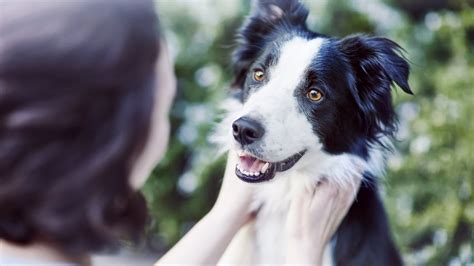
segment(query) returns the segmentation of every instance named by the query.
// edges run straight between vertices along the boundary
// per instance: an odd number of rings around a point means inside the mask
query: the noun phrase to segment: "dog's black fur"
[[[301,103],[303,109],[310,110],[307,114],[309,121],[314,125],[313,129],[322,141],[325,151],[332,154],[351,153],[367,160],[369,156],[369,148],[376,144],[383,145],[379,138],[393,135],[396,129],[396,116],[392,105],[391,86],[395,83],[405,92],[412,94],[408,83],[409,65],[401,54],[402,48],[389,39],[362,35],[353,35],[341,39],[328,37],[308,30],[306,23],[308,11],[298,0],[261,0],[254,3],[253,11],[241,29],[239,37],[239,45],[233,55],[234,67],[234,78],[233,87],[242,90],[242,101],[245,101],[245,90],[248,73],[252,65],[265,51],[270,44],[288,36],[297,36],[309,39],[324,37],[328,40],[320,51],[324,64],[312,66],[318,70],[320,80],[340,94],[342,99],[350,99],[330,110],[319,110],[310,106],[306,107]],[[334,260],[337,265],[401,265],[402,261],[392,239],[386,215],[377,188],[377,178],[367,172],[355,202],[339,228],[335,236]],[[339,122],[324,124],[324,120]],[[352,118],[346,115],[352,113]]]

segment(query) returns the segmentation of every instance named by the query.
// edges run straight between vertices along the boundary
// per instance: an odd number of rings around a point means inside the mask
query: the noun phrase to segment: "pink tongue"
[[[242,156],[238,159],[240,159],[240,168],[248,172],[260,172],[261,168],[262,169],[266,162],[262,161],[250,156]]]

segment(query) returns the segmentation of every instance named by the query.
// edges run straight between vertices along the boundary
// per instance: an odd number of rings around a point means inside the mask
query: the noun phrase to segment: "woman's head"
[[[146,206],[141,195],[131,188],[129,179],[138,158],[142,157],[143,148],[148,141],[155,94],[155,63],[158,53],[157,22],[151,0],[110,0],[55,1],[32,4],[13,1],[2,6],[2,17],[0,24],[0,155],[0,238],[19,244],[48,242],[70,253],[80,253],[100,249],[115,243],[118,236],[136,237],[143,227],[146,216]]]

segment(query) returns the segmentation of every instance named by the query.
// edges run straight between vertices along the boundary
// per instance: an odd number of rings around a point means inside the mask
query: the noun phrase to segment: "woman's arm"
[[[155,265],[181,264],[200,265],[215,265],[218,261],[237,232],[245,223],[252,219],[252,215],[250,211],[250,205],[252,198],[252,185],[240,181],[235,175],[235,167],[237,159],[236,155],[232,153],[229,156],[223,182],[218,199],[212,210],[189,231],[175,246],[158,261]]]

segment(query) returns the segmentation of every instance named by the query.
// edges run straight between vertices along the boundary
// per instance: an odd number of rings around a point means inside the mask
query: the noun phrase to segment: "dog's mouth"
[[[238,177],[242,180],[246,182],[252,183],[256,183],[270,180],[274,178],[276,172],[283,172],[288,170],[294,166],[301,158],[305,154],[306,150],[297,153],[282,161],[278,162],[270,162],[259,159],[252,155],[247,153],[243,153],[239,154],[239,161],[237,164],[235,172]]]

